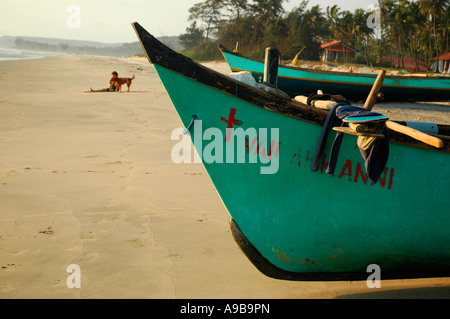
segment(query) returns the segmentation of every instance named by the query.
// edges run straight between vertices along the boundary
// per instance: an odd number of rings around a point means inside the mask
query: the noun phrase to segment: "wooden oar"
[[[439,138],[430,135],[417,130],[397,123],[389,120],[387,121],[386,122],[386,127],[394,131],[402,133],[422,142],[428,144],[437,148],[441,148],[444,146],[444,142]]]
[[[441,148],[444,146],[444,142],[439,138],[430,135],[417,130],[397,123],[389,120],[385,122],[386,127],[394,131],[404,134],[422,142],[428,144],[437,148]],[[364,108],[370,110],[372,109],[375,103],[380,96],[379,91],[383,83],[385,74],[385,70],[381,70],[379,73],[370,93],[365,103]]]
[[[318,108],[326,110],[330,110],[334,107],[333,106],[337,104],[336,102],[328,100],[315,100],[317,101],[313,101],[313,105],[311,106]],[[299,102],[307,105],[307,103],[308,97],[300,95],[298,97],[297,95],[294,99]]]

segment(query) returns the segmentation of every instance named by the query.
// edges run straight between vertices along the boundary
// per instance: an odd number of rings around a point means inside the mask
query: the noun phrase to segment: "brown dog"
[[[111,74],[113,75],[111,79],[110,80],[110,85],[114,87],[115,88],[115,92],[117,92],[121,91],[121,86],[125,84],[126,84],[128,88],[127,92],[131,91],[130,90],[130,87],[132,83],[132,81],[135,77],[134,73],[133,76],[130,78],[122,78],[118,77],[117,71],[116,73],[115,71]]]

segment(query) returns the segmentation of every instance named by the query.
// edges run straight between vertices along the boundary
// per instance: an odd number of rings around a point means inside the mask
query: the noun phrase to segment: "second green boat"
[[[278,87],[293,97],[297,95],[309,95],[318,91],[318,89],[330,94],[340,94],[351,100],[363,100],[367,97],[376,78],[376,74],[341,72],[309,69],[284,65],[279,67],[278,74]],[[384,101],[404,101],[408,100],[425,101],[446,101],[450,100],[450,76],[440,75],[407,75],[387,76],[383,84]],[[245,57],[238,53],[229,50],[223,46],[218,45],[227,62],[233,72],[247,71],[251,72],[256,81],[261,82],[263,78],[264,70],[264,63]]]

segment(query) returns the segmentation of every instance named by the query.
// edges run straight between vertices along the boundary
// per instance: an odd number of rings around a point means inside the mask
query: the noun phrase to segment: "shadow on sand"
[[[394,290],[376,291],[365,293],[358,293],[354,294],[342,295],[335,298],[338,299],[450,299],[450,285],[445,287],[428,287],[418,288],[400,289]]]

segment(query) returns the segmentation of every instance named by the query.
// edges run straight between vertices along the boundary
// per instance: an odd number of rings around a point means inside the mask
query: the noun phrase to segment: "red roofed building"
[[[450,75],[450,52],[448,52],[438,57],[433,58],[433,60],[436,62],[433,62],[432,69],[436,72],[445,73],[449,73]]]
[[[326,62],[329,61],[340,61],[344,62],[356,60],[357,54],[357,50],[347,45],[340,40],[338,41],[334,41],[327,43],[321,45],[321,49],[323,50],[322,55],[322,61]]]
[[[403,58],[399,57],[385,56],[381,59],[385,62],[389,62],[394,66],[398,68],[401,68],[409,70],[412,72],[427,72],[427,68],[426,63],[422,61],[418,61],[418,63],[414,58],[404,57]],[[416,68],[417,63],[418,65],[418,71]]]

